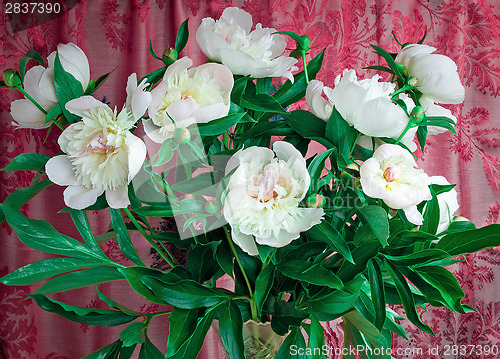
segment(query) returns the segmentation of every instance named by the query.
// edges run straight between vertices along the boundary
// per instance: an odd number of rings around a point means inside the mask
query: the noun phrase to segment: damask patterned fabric
[[[361,70],[366,66],[382,64],[368,44],[376,44],[395,53],[399,48],[392,36],[392,30],[402,42],[417,41],[427,32],[426,43],[456,61],[466,92],[464,104],[449,106],[458,119],[457,135],[443,134],[430,138],[427,152],[419,154],[421,166],[431,175],[443,175],[458,186],[460,208],[459,214],[481,225],[500,222],[500,15],[500,3],[496,0],[315,0],[293,1],[273,0],[92,0],[65,2],[74,6],[61,16],[42,24],[27,16],[20,19],[26,30],[14,31],[9,17],[2,15],[0,22],[0,68],[17,67],[17,60],[33,47],[45,57],[60,43],[74,42],[88,54],[93,78],[116,69],[96,95],[119,107],[124,103],[126,78],[132,71],[142,75],[162,65],[147,52],[150,39],[156,52],[160,53],[174,43],[176,30],[184,19],[190,18],[190,30],[193,35],[204,16],[218,18],[226,6],[239,6],[252,14],[255,23],[308,35],[315,46],[310,57],[326,47],[325,64],[317,77],[330,87],[343,68],[353,68],[363,76],[372,76],[375,72]],[[422,319],[437,333],[434,338],[406,324],[410,341],[395,337],[393,356],[400,358],[498,358],[500,347],[500,252],[495,249],[468,256],[467,261],[453,268],[466,294],[466,301],[479,311],[474,314],[460,315],[441,308],[422,313]],[[73,323],[38,308],[31,300],[20,301],[37,287],[9,287],[1,285],[0,290],[0,358],[72,359],[82,357],[115,340],[123,326],[103,329]],[[55,143],[60,132],[55,130],[47,136],[47,131],[14,130],[9,112],[10,104],[20,94],[0,90],[0,166],[3,167],[20,152],[38,152],[54,156],[59,151]],[[52,186],[23,209],[29,216],[48,220],[64,233],[77,236],[68,215],[56,213],[64,207],[61,187]],[[28,263],[49,257],[23,246],[5,223],[1,225],[0,276]],[[101,291],[135,310],[149,312],[161,310],[157,305],[147,303],[123,284],[115,283],[100,286]],[[51,296],[57,300],[88,307],[102,306],[93,287]],[[16,189],[29,184],[33,174],[22,172],[1,172],[0,201]],[[168,329],[166,316],[153,319],[148,335],[160,349],[164,351]],[[334,349],[343,345],[340,322],[325,324],[327,342],[333,350],[331,358],[341,358]],[[210,331],[200,358],[220,358],[220,350],[214,334]],[[199,64],[205,60],[192,35],[185,52]],[[105,233],[110,219],[101,215],[92,217],[92,226],[96,233]],[[160,265],[145,241],[135,238],[143,257],[149,257],[151,265]],[[113,259],[125,261],[114,242],[107,242],[103,247]],[[7,3],[0,2],[3,15]]]

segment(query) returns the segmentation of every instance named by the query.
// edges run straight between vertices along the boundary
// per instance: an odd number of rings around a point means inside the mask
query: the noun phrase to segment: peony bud
[[[208,213],[213,214],[217,213],[220,209],[220,208],[219,204],[215,201],[213,200],[209,200],[205,205],[205,211]]]
[[[184,128],[178,128],[174,131],[173,136],[174,140],[178,143],[181,144],[185,144],[189,142],[191,137],[190,132],[188,129]]]
[[[418,84],[418,79],[416,78],[410,77],[408,80],[408,85],[413,86],[411,87],[416,87]]]
[[[311,40],[306,35],[302,35],[304,36],[301,36],[302,42],[302,50],[304,50],[306,51],[310,49],[309,45],[311,44]]]
[[[326,198],[320,194],[312,194],[307,198],[306,203],[307,207],[314,208],[323,208],[326,203]]]
[[[7,87],[11,88],[15,88],[21,84],[21,81],[19,76],[16,70],[12,69],[8,69],[4,71],[3,75],[3,79]]]
[[[411,116],[413,119],[415,123],[419,123],[425,119],[425,112],[421,106],[416,106],[411,112]]]

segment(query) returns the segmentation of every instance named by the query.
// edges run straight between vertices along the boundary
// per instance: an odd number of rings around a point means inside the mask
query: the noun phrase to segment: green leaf
[[[290,105],[290,104],[295,103],[304,98],[307,86],[307,84],[305,76],[304,71],[302,71],[295,75],[293,84],[289,79],[284,83],[274,95],[274,96],[284,109]],[[310,80],[314,79],[321,68],[324,57],[325,50],[323,50],[307,64],[307,69],[308,75]],[[323,134],[324,137],[324,131]]]
[[[264,136],[279,135],[280,131],[294,131],[287,127],[285,121],[279,120],[274,120],[272,121],[264,121],[257,124],[251,128],[243,132],[236,136],[237,139],[241,139],[243,141],[250,138],[256,138],[260,136]]]
[[[201,283],[202,283],[210,279],[219,269],[219,267],[216,261],[214,261],[214,256],[218,246],[220,245],[221,241],[213,241],[206,244],[198,244],[192,247],[188,252],[186,261],[189,269],[193,276],[193,279]]]
[[[44,121],[44,125],[55,119],[60,115],[62,114],[62,109],[60,105],[59,104],[55,104],[47,113]]]
[[[164,359],[177,359],[196,358],[201,349],[204,342],[205,337],[211,325],[220,306],[225,303],[222,302],[212,307],[207,309],[204,316],[200,319],[198,321],[192,333],[179,347],[176,351],[172,353],[168,352]]]
[[[241,98],[247,87],[249,80],[250,82],[249,76],[245,76],[235,80],[232,91],[231,92],[231,100],[235,105],[239,105],[241,101]]]
[[[164,356],[158,348],[146,337],[146,340],[144,344],[142,344],[141,349],[139,355],[139,359],[164,359]]]
[[[308,346],[313,355],[310,356],[310,358],[315,359],[323,359],[322,353],[323,351],[323,347],[325,343],[325,332],[323,328],[318,320],[314,315],[311,315],[310,320],[311,320],[311,324],[309,338],[309,344]]]
[[[120,249],[126,257],[136,264],[140,265],[145,266],[145,265],[139,256],[136,250],[133,245],[131,240],[127,229],[120,209],[116,209],[110,208],[111,219],[113,228],[117,235],[117,239]]]
[[[460,232],[449,234],[440,239],[436,246],[437,249],[441,249],[449,253],[451,257],[475,252],[492,247],[500,246],[500,224],[491,224],[493,225],[486,226],[476,230],[471,230],[464,232]]]
[[[305,352],[291,349],[294,348],[298,349],[301,348],[306,348],[306,344],[300,328],[294,327],[290,332],[281,346],[276,355],[274,359],[305,359]]]
[[[198,316],[197,318],[198,309],[191,310],[181,309],[174,306],[168,318],[169,326],[169,333],[168,337],[166,357],[170,357],[174,355],[189,338],[195,330],[197,323]]]
[[[28,296],[35,300],[36,304],[42,309],[46,311],[55,313],[71,321],[84,324],[107,327],[124,324],[132,321],[138,317],[136,316],[131,316],[120,311],[73,306],[68,304],[51,299],[43,295],[37,294],[32,294]]]
[[[63,114],[66,119],[71,123],[79,121],[80,117],[69,112],[65,107],[66,103],[71,100],[81,97],[84,93],[82,85],[71,73],[65,71],[60,61],[58,52],[57,51],[54,63],[54,82],[55,92]]]
[[[27,218],[18,211],[3,205],[1,207],[8,223],[18,236],[22,243],[33,249],[43,252],[86,259],[103,260],[87,247],[78,241],[62,234],[56,231],[48,222],[41,220]]]
[[[151,290],[157,297],[162,299],[164,302],[183,309],[191,309],[203,307],[210,307],[215,305],[228,298],[228,294],[205,287],[198,283],[192,280],[184,280],[174,283],[165,282],[153,277],[145,276],[140,278],[143,284]]]
[[[388,261],[384,260],[386,269],[389,274],[394,282],[395,286],[398,293],[402,302],[405,312],[409,320],[414,324],[420,329],[429,334],[434,335],[432,329],[427,325],[422,322],[416,311],[414,297],[406,280],[399,270]]]
[[[28,62],[33,59],[33,60],[37,61],[40,65],[44,66],[44,61],[41,55],[36,51],[32,49],[26,53],[26,55],[19,60],[19,72],[22,80],[24,81],[24,79],[26,71],[26,67]]]
[[[117,356],[120,350],[121,346],[121,342],[122,341],[118,340],[117,341],[106,346],[82,358],[83,359],[113,359],[117,358]]]
[[[375,320],[374,324],[376,328],[380,331],[382,330],[386,317],[386,305],[385,298],[384,283],[381,270],[376,260],[372,258],[368,263],[368,277],[370,284],[371,294],[371,298],[375,311]]]
[[[270,265],[265,268],[259,273],[255,282],[255,291],[254,291],[257,310],[259,317],[262,313],[262,308],[267,298],[274,283],[275,273],[275,265]]]
[[[50,280],[35,291],[34,294],[44,294],[57,293],[80,288],[97,285],[103,283],[124,279],[122,274],[118,271],[116,267],[104,266],[97,266],[91,268],[60,275]]]
[[[355,128],[350,126],[342,117],[334,105],[331,115],[326,124],[326,139],[332,143],[338,150],[338,154],[342,160],[341,164],[343,167],[351,163],[350,156],[358,138],[359,133]]]
[[[285,112],[282,106],[277,102],[275,98],[269,95],[265,94],[259,94],[253,95],[247,94],[243,94],[240,105],[248,109],[256,111],[265,112],[269,112],[279,114],[284,114]]]
[[[225,305],[221,306],[219,316],[219,327],[220,333],[224,347],[228,354],[230,359],[244,359],[245,357],[243,334],[243,325],[241,313],[237,305],[232,301],[227,301]]]
[[[109,306],[113,308],[117,309],[127,314],[132,315],[137,315],[137,312],[131,310],[118,303],[112,299],[107,296],[96,288],[97,294],[98,294],[98,298],[103,301]]]
[[[22,207],[28,202],[35,196],[46,188],[53,184],[50,180],[43,180],[32,185],[28,187],[20,188],[11,193],[5,200],[3,203],[3,205],[10,208],[14,210]],[[5,220],[3,209],[0,213],[0,221]]]
[[[345,259],[354,264],[354,261],[350,250],[344,237],[329,223],[324,220],[319,224],[313,227],[307,232],[307,236],[313,240],[324,242],[328,244],[330,248],[340,253]]]
[[[307,47],[303,38],[297,34],[291,31],[279,31],[272,34],[281,34],[286,35],[292,38],[297,43],[297,47],[305,50]]]
[[[227,131],[237,124],[245,115],[247,113],[241,113],[231,114],[221,118],[215,119],[207,123],[203,123],[197,124],[198,130],[201,136],[217,136]]]
[[[278,269],[287,277],[297,280],[320,286],[326,286],[333,289],[338,289],[343,287],[342,281],[331,271],[322,267],[319,263],[315,264],[302,260],[290,260],[292,261],[287,261],[279,265]]]
[[[396,76],[402,79],[404,78],[399,69],[399,68],[392,57],[388,52],[381,48],[375,45],[371,44],[371,46],[375,49],[377,54],[378,54],[384,58],[391,69],[392,69]]]
[[[314,140],[324,145],[328,149],[333,147],[333,144],[325,138],[326,127],[326,123],[311,113],[307,111],[301,110],[298,110],[287,113],[284,117],[289,126],[300,135],[305,138]]]
[[[140,344],[145,343],[147,335],[146,335],[148,323],[142,322],[135,322],[128,325],[119,335],[120,339],[123,343],[122,345],[125,347],[129,347],[136,344]]]
[[[22,153],[15,157],[6,167],[1,169],[3,171],[16,171],[20,170],[27,171],[44,171],[46,162],[52,157],[36,153]]]
[[[120,350],[119,355],[119,359],[131,359],[136,347],[136,345],[133,345],[129,347],[121,347]]]
[[[414,266],[423,265],[427,263],[443,259],[450,257],[450,254],[440,249],[433,248],[427,249],[404,256],[392,256],[386,255],[385,257],[400,266]]]
[[[149,46],[149,52],[152,57],[159,60],[163,60],[161,58],[156,55],[153,49],[152,45],[152,41],[150,39]]]
[[[142,77],[142,78],[138,80],[138,83],[142,82],[142,80],[146,79],[146,83],[149,83],[151,87],[153,86],[162,79],[167,68],[166,66],[161,68],[160,68],[149,73]]]
[[[162,299],[158,297],[147,287],[142,283],[140,278],[144,276],[161,276],[166,274],[158,270],[149,268],[141,267],[128,267],[126,268],[120,268],[118,269],[123,275],[128,282],[132,289],[140,295],[144,296],[149,302],[161,304],[167,304]]]
[[[204,172],[199,174],[194,177],[181,181],[175,183],[171,185],[171,189],[182,193],[191,194],[205,190],[213,186],[218,183],[220,179],[217,173],[213,172]]]
[[[352,325],[360,332],[361,332],[371,345],[371,347],[386,348],[388,347],[384,337],[376,327],[368,320],[364,317],[357,311],[354,310],[347,313],[343,316],[344,322],[347,321]]]
[[[102,251],[99,246],[91,230],[89,222],[85,211],[81,210],[70,209],[70,214],[74,223],[80,234],[87,244],[97,255],[102,257],[103,259],[107,260],[108,258]]]
[[[158,152],[157,157],[152,165],[154,167],[163,165],[170,161],[172,159],[174,151],[177,147],[172,140],[173,139],[166,139],[162,144],[159,151]]]
[[[325,162],[336,149],[332,148],[316,155],[311,162],[307,168],[308,171],[311,178],[311,193],[315,193],[317,190],[316,186],[318,181],[321,177],[322,172],[325,167]]]
[[[374,257],[378,254],[380,248],[380,244],[377,240],[372,242],[368,242],[358,246],[352,251],[352,256],[355,261],[355,265],[349,262],[344,262],[341,267],[336,274],[344,283],[351,280],[358,274],[366,270],[368,260]]]
[[[388,213],[381,207],[376,205],[368,205],[368,206],[359,207],[358,211],[368,223],[377,237],[380,242],[384,247],[388,245],[389,231]]]
[[[315,315],[318,320],[323,321],[327,321],[335,319],[351,308],[351,307],[359,296],[359,291],[353,293],[342,290],[336,290],[328,294],[320,297],[315,297],[307,301],[309,312]]]
[[[310,314],[304,310],[298,309],[295,306],[294,302],[288,303],[283,300],[277,300],[274,304],[274,308],[273,308],[271,324],[273,331],[279,335],[285,335],[289,330],[291,326],[299,327],[304,319],[306,319]]]
[[[465,296],[465,295],[456,278],[453,274],[444,268],[439,266],[425,266],[417,269],[414,271],[432,286],[439,291],[447,307],[460,313],[466,313],[462,306],[461,301]]]
[[[83,259],[60,257],[62,258],[52,258],[34,262],[20,268],[15,271],[0,278],[0,282],[6,285],[17,285],[15,286],[30,285],[36,283],[56,275],[74,270],[91,267],[102,265],[102,261],[94,261],[90,259]]]
[[[183,49],[184,49],[188,41],[189,37],[189,30],[188,23],[189,19],[186,19],[180,26],[178,31],[177,34],[175,44],[175,48],[179,54]]]
[[[92,89],[92,93],[96,91],[115,70],[116,68],[111,71],[107,73],[102,75],[95,81],[94,88]]]

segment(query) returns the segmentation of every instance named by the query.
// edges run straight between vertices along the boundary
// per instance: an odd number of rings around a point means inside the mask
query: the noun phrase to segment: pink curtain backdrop
[[[443,134],[430,138],[426,154],[420,154],[420,165],[431,175],[443,175],[458,186],[460,208],[459,214],[481,225],[499,222],[500,210],[500,37],[500,3],[496,0],[415,0],[401,1],[379,0],[309,0],[292,2],[280,0],[141,0],[83,0],[59,18],[13,33],[9,17],[2,15],[0,22],[0,68],[17,67],[17,61],[32,47],[45,57],[60,43],[74,42],[84,50],[89,58],[93,78],[116,69],[96,95],[119,107],[123,105],[127,77],[132,71],[142,75],[162,65],[147,52],[150,39],[156,52],[160,53],[175,41],[175,32],[183,20],[190,17],[190,32],[194,34],[203,17],[218,18],[227,6],[239,6],[252,14],[255,23],[308,35],[314,41],[311,56],[326,48],[325,64],[317,77],[331,87],[335,77],[345,68],[353,68],[363,76],[372,76],[374,72],[361,70],[366,66],[382,63],[368,45],[376,44],[392,51],[399,50],[391,31],[403,42],[420,39],[428,31],[426,43],[438,48],[438,52],[449,56],[457,63],[461,79],[466,88],[465,104],[450,107],[458,119],[457,135]],[[458,315],[440,307],[423,313],[422,318],[436,333],[435,338],[406,325],[410,341],[397,337],[394,344],[396,358],[499,358],[485,347],[500,349],[500,281],[500,252],[495,249],[468,256],[468,261],[453,268],[466,293],[466,302],[478,310],[477,314]],[[73,323],[38,308],[31,300],[20,301],[38,286],[12,287],[0,285],[0,357],[11,359],[70,359],[82,357],[116,340],[123,327],[101,328]],[[21,96],[1,89],[0,104],[0,166],[3,167],[21,152],[38,152],[54,156],[59,150],[55,143],[60,132],[54,130],[44,142],[47,131],[14,130],[9,112],[10,103]],[[49,220],[60,232],[77,236],[68,215],[56,213],[64,207],[61,187],[53,186],[22,209],[31,217]],[[22,245],[10,228],[4,223],[1,227],[0,276],[31,262],[49,257]],[[147,303],[123,282],[99,286],[103,292],[119,302],[136,310],[147,312],[162,310],[157,305]],[[102,307],[94,287],[50,296],[58,300],[87,307]],[[33,175],[27,172],[2,172],[1,200],[16,189],[28,185]],[[161,351],[165,350],[168,325],[166,316],[154,318],[148,334]],[[333,349],[342,346],[341,325],[337,322],[325,324],[327,344]],[[214,334],[209,332],[200,358],[220,358],[220,350]],[[205,60],[192,35],[183,55],[189,55],[197,65]],[[110,218],[93,215],[92,226],[96,234],[106,232]],[[113,259],[126,262],[113,241],[102,246]],[[136,243],[152,265],[159,265],[146,243],[137,238]],[[455,346],[475,346],[475,354],[463,354]],[[413,348],[422,348],[422,353],[412,354]],[[29,24],[33,19],[24,16],[21,20]],[[5,14],[5,3],[1,2],[1,12]],[[341,358],[334,352],[331,358]]]

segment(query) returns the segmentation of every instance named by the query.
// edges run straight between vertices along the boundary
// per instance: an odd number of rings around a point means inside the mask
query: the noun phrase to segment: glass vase
[[[252,320],[246,321],[243,326],[243,335],[245,354],[247,359],[273,359],[287,336],[281,336],[277,334],[272,330],[270,322],[262,323],[258,323]],[[223,359],[230,359],[224,347],[220,334],[218,322],[214,322],[214,327],[221,349]]]

